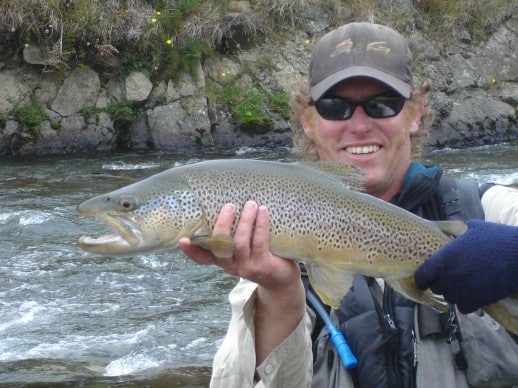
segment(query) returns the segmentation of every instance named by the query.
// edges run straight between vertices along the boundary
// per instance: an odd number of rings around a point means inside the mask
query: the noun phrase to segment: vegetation
[[[475,42],[482,40],[488,35],[490,27],[511,14],[513,5],[509,0],[493,0],[489,6],[487,0],[420,0],[412,7],[402,6],[401,0],[365,0],[361,2],[350,0],[259,0],[253,1],[204,0],[1,0],[0,5],[0,61],[20,61],[25,44],[34,44],[42,48],[47,60],[46,70],[66,71],[72,64],[86,64],[103,69],[102,74],[123,78],[134,70],[145,71],[153,81],[172,79],[177,81],[183,73],[189,73],[196,80],[199,65],[217,52],[233,53],[245,48],[248,42],[285,39],[291,28],[307,22],[303,16],[311,5],[320,4],[326,9],[331,25],[339,25],[355,20],[366,20],[387,24],[407,34],[411,33],[417,24],[434,42],[435,47],[440,50],[453,40],[453,36],[467,32]],[[210,99],[224,102],[240,126],[248,130],[269,129],[273,125],[267,111],[277,111],[282,117],[288,118],[287,94],[283,91],[268,96],[252,76],[248,83],[237,78],[224,82],[207,80],[207,92]],[[35,103],[13,109],[13,114],[23,121],[24,127],[36,133],[45,116]],[[136,119],[136,113],[132,107],[120,102],[114,102],[106,110],[116,125],[124,125]],[[82,113],[86,117],[96,114],[95,110],[87,109]]]
[[[85,121],[88,121],[91,116],[95,116],[97,123],[99,120],[98,113],[102,112],[104,110],[103,109],[95,107],[96,106],[87,106],[81,110],[81,113]]]
[[[43,122],[48,119],[48,115],[46,113],[44,108],[36,102],[32,101],[26,104],[20,105],[14,107],[11,113],[17,120],[20,124],[23,130],[27,131],[31,134],[37,136],[39,135]]]
[[[303,22],[302,16],[311,4],[316,4],[318,0],[258,0],[249,2],[249,8],[239,9],[239,2],[226,0],[3,0],[0,4],[0,59],[21,53],[25,43],[36,43],[44,48],[52,66],[65,66],[72,60],[93,61],[100,57],[121,56],[123,68],[144,67],[151,72],[166,71],[171,74],[184,71],[195,71],[195,61],[205,57],[215,50],[224,50],[229,47],[236,33],[248,36],[264,35],[272,39],[281,36],[278,31]],[[406,32],[412,29],[416,21],[439,41],[446,42],[459,30],[467,30],[474,39],[480,40],[487,36],[489,26],[510,13],[512,5],[508,0],[493,0],[489,8],[486,0],[422,0],[412,9],[402,7],[400,1],[367,0],[360,2],[349,0],[326,0],[321,3],[328,9],[332,24],[338,25],[353,20],[368,20],[388,24]]]
[[[286,91],[283,90],[272,94],[269,98],[272,109],[279,113],[284,119],[288,119],[290,116],[289,95]]]
[[[135,121],[137,117],[137,113],[131,106],[126,103],[122,101],[114,101],[107,106],[106,110],[116,129],[120,129],[131,123]]]
[[[290,111],[288,103],[289,96],[287,92],[280,91],[270,94],[266,92],[239,82],[239,75],[233,79],[222,83],[218,83],[212,80],[207,80],[206,90],[210,105],[215,106],[216,102],[224,104],[230,111],[238,127],[247,132],[256,133],[265,133],[273,128],[274,123],[271,117],[272,112],[277,113],[285,119],[289,118]]]

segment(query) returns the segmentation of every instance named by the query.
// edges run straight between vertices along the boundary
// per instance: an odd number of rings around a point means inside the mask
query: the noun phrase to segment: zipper
[[[402,384],[398,370],[399,341],[398,328],[394,321],[393,294],[393,290],[385,284],[383,295],[383,299],[382,310],[385,323],[385,331],[387,336],[387,340],[385,344],[385,352],[387,363],[387,371],[388,387],[401,387]]]
[[[401,383],[401,378],[398,372],[398,364],[397,366],[399,351],[399,330],[394,320],[393,293],[394,291],[387,285],[384,286],[383,293],[379,292],[379,294],[375,292],[370,282],[377,282],[372,278],[368,278],[367,282],[374,301],[374,305],[383,331],[384,343],[383,347],[386,362],[387,382],[387,387],[399,388],[403,386]]]
[[[448,316],[446,326],[446,330],[448,338],[446,342],[450,345],[450,349],[452,353],[456,366],[460,370],[466,370],[468,366],[465,356],[460,344],[462,340],[462,338],[456,315],[455,309],[452,305],[448,311]]]
[[[412,329],[411,333],[411,337],[413,348],[412,367],[414,370],[417,366],[417,358],[418,354],[417,347],[417,340],[416,335],[414,329]]]
[[[411,333],[411,337],[413,348],[412,364],[410,370],[410,386],[413,388],[417,387],[416,377],[416,373],[418,360],[417,355],[418,357],[417,350],[417,338],[414,329],[412,329]]]

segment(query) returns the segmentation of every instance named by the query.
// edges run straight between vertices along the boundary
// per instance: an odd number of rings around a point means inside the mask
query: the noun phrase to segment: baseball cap
[[[328,90],[336,84],[344,80],[355,77],[366,77],[375,79],[385,84],[406,98],[410,97],[412,89],[412,56],[406,40],[401,34],[390,28],[382,25],[364,22],[357,22],[344,25],[324,35],[315,45],[312,51],[309,70],[310,86],[310,95],[315,102]]]

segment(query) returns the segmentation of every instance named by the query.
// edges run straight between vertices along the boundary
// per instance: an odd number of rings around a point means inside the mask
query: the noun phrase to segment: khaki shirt
[[[305,315],[298,326],[256,369],[254,327],[254,312],[257,284],[242,279],[229,295],[229,300],[232,307],[232,315],[227,334],[214,359],[211,388],[240,388],[255,387],[302,388],[311,386],[313,359],[311,337],[315,314],[308,306]],[[451,387],[469,387],[463,372],[457,370],[452,360],[449,345],[443,340],[423,339],[417,338],[417,366],[416,377],[417,387],[436,388]],[[482,204],[488,221],[504,223],[518,226],[518,190],[502,186],[495,186],[486,191],[482,199]],[[261,377],[259,382],[254,381],[255,372]]]

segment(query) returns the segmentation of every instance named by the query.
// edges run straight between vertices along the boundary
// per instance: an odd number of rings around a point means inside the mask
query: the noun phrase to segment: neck
[[[385,201],[391,201],[402,189],[405,180],[406,174],[406,169],[404,172],[384,180],[385,181],[371,186],[368,182],[365,183],[366,187],[366,192],[369,194]]]

